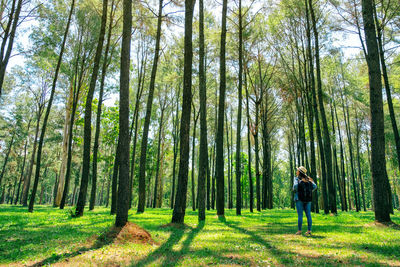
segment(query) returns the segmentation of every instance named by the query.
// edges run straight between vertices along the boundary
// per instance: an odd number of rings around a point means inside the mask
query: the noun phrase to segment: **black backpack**
[[[311,202],[312,200],[312,183],[310,182],[306,182],[300,181],[298,185],[298,196],[300,201],[305,202]]]

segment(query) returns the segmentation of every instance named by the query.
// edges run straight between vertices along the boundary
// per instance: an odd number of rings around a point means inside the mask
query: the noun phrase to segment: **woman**
[[[303,210],[305,211],[307,219],[308,226],[308,230],[305,235],[311,235],[312,220],[311,215],[311,210],[312,192],[318,187],[315,183],[312,178],[307,176],[307,171],[305,167],[301,166],[296,169],[296,177],[294,178],[293,189],[295,193],[294,199],[296,203],[296,207],[298,215],[298,230],[295,235],[301,235],[302,231],[303,214]]]

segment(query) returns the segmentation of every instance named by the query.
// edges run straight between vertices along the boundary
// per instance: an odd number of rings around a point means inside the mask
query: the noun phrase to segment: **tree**
[[[46,131],[47,123],[51,108],[54,97],[58,76],[62,60],[69,29],[75,4],[75,0],[72,0],[70,10],[64,35],[61,47],[60,53],[55,71],[54,78],[52,85],[50,96],[47,106],[45,115],[41,131],[40,140],[39,138],[37,157],[36,163],[35,178],[31,195],[28,211],[33,213],[33,209],[37,188],[40,176],[41,158],[42,151],[45,133]]]
[[[92,103],[93,99],[93,95],[95,90],[100,63],[101,56],[103,48],[104,39],[106,27],[107,17],[108,0],[103,0],[102,9],[102,14],[100,32],[95,55],[93,68],[89,88],[86,99],[85,105],[84,128],[84,143],[82,165],[82,174],[78,200],[76,208],[75,216],[82,216],[83,214],[86,201],[88,181],[89,181],[90,163],[91,131]]]
[[[129,184],[129,159],[130,155],[129,142],[130,144],[129,135],[129,80],[130,58],[131,33],[132,23],[132,0],[123,0],[123,29],[121,53],[120,90],[119,128],[120,152],[120,174],[118,188],[118,206],[115,225],[118,227],[124,226],[128,220],[128,215],[130,195]]]
[[[13,0],[12,5],[10,11],[8,15],[8,20],[6,26],[2,35],[2,40],[0,52],[0,97],[1,97],[4,79],[6,70],[11,54],[13,46],[17,28],[20,23],[19,22],[20,13],[23,5],[23,0]],[[4,4],[2,1],[2,5]]]
[[[227,5],[227,0],[223,0],[222,15],[221,39],[220,44],[220,80],[219,91],[218,114],[217,126],[216,141],[216,183],[217,188],[216,197],[217,215],[224,217],[224,205],[225,201],[224,190],[224,161],[223,144],[224,122],[225,107],[226,87],[226,64],[225,60],[226,56],[225,54],[226,46],[226,27]]]
[[[180,128],[180,161],[179,166],[177,190],[172,219],[172,223],[178,223],[183,224],[185,215],[187,191],[189,156],[189,145],[190,125],[190,121],[192,97],[192,61],[193,59],[192,32],[193,15],[195,0],[185,0],[185,22],[184,45],[184,76],[183,89],[182,110]]]
[[[199,85],[200,107],[200,144],[199,161],[198,186],[198,217],[199,221],[205,221],[206,197],[206,182],[208,166],[208,155],[207,132],[207,115],[206,111],[207,105],[207,97],[206,75],[205,60],[204,27],[204,9],[203,0],[199,0]]]
[[[375,220],[379,222],[390,222],[390,210],[391,204],[389,195],[387,194],[389,185],[386,169],[385,148],[384,121],[383,110],[382,89],[381,72],[380,68],[378,46],[376,36],[376,30],[373,15],[373,0],[362,0],[362,12],[367,51],[366,59],[368,67],[369,81],[369,86],[371,122],[371,162],[373,190],[373,198],[374,204]]]
[[[146,157],[148,142],[148,135],[152,108],[154,95],[155,85],[159,56],[160,52],[161,30],[162,18],[163,0],[159,0],[159,8],[157,20],[157,26],[156,41],[152,69],[150,80],[149,90],[147,102],[145,119],[143,129],[141,148],[140,162],[139,171],[139,201],[137,210],[139,213],[144,212],[145,203],[146,199],[145,195],[146,191],[145,187],[147,182],[145,181],[146,175]]]

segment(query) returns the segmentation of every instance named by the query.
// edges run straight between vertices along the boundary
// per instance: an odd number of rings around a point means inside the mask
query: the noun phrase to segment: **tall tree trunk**
[[[180,160],[178,177],[177,192],[175,204],[173,212],[172,221],[174,223],[184,223],[184,219],[186,206],[187,186],[188,179],[189,147],[190,123],[192,96],[192,63],[193,57],[192,34],[193,15],[195,0],[185,0],[185,22],[184,45],[184,82],[183,93],[182,112],[180,128]]]
[[[229,127],[227,115],[225,112],[225,119],[226,127],[225,125],[226,137],[226,141],[227,157],[227,161],[228,167],[227,165],[228,175],[228,188],[227,195],[228,195],[227,199],[228,205],[228,209],[232,209],[233,207],[233,203],[231,200],[231,179],[232,181],[231,174],[231,169],[232,165],[231,160],[232,160],[231,155],[230,145],[229,136]]]
[[[333,214],[337,214],[336,199],[336,192],[333,181],[332,176],[332,163],[331,144],[329,130],[324,107],[323,98],[322,85],[320,65],[319,48],[319,42],[315,16],[314,9],[312,4],[312,0],[309,0],[309,5],[314,35],[315,49],[316,67],[318,90],[317,89],[318,95],[319,107],[322,121],[325,159],[326,169],[326,178],[328,186],[329,202],[324,202],[324,206],[328,206],[330,210]],[[325,207],[325,214],[327,210]]]
[[[175,191],[176,171],[176,164],[178,152],[179,140],[178,132],[179,126],[179,121],[178,123],[179,117],[179,105],[180,85],[179,87],[176,99],[176,111],[175,116],[173,120],[173,171],[172,175],[171,204],[171,209],[173,209],[175,201]]]
[[[354,198],[355,202],[356,210],[357,212],[360,211],[359,199],[357,193],[357,185],[355,179],[355,169],[354,164],[353,149],[351,133],[351,129],[349,113],[348,106],[345,110],[344,98],[342,93],[342,106],[344,117],[346,130],[348,138],[348,142],[350,159],[351,173],[353,185]],[[348,103],[346,103],[347,107]]]
[[[252,171],[252,159],[251,144],[251,140],[250,133],[251,135],[250,127],[251,121],[250,123],[249,103],[249,95],[247,87],[247,84],[246,73],[244,77],[245,79],[246,100],[246,105],[247,125],[247,135],[248,155],[248,162],[249,190],[249,202],[250,212],[253,212],[254,202],[254,194],[253,190],[254,190],[253,186]]]
[[[68,146],[68,153],[67,158],[65,180],[65,184],[63,188],[63,192],[62,197],[60,204],[60,209],[64,209],[65,204],[66,204],[69,192],[69,186],[71,173],[72,153],[73,132],[73,128],[74,124],[76,111],[80,94],[80,91],[82,86],[84,73],[84,68],[87,57],[84,56],[81,63],[81,70],[78,78],[79,61],[80,59],[80,54],[82,47],[82,42],[83,34],[80,34],[79,46],[76,60],[74,84],[72,109],[69,127]],[[73,197],[75,194],[76,186],[74,186]]]
[[[356,150],[357,156],[358,174],[358,178],[360,182],[361,187],[361,191],[363,203],[363,210],[366,211],[365,193],[364,190],[363,176],[361,171],[360,152],[360,145],[361,147],[360,140],[360,132],[361,132],[358,115],[356,111],[356,145],[357,149]]]
[[[16,197],[14,201],[14,205],[17,205],[18,199],[19,201],[20,191],[20,187],[25,173],[25,169],[27,152],[27,147],[29,139],[29,132],[32,119],[33,118],[30,118],[28,123],[27,130],[27,134],[28,132],[27,138],[25,142],[24,149],[24,154],[23,163],[22,165],[20,177],[18,185]],[[26,175],[25,176],[26,178]]]
[[[387,72],[383,43],[383,33],[381,25],[378,20],[376,9],[375,1],[373,1],[374,17],[375,25],[376,27],[378,44],[380,64],[382,72],[384,83],[386,95],[391,122],[395,141],[398,165],[400,171],[400,137],[397,125],[396,118],[392,101],[389,78]]]
[[[116,214],[117,210],[117,203],[118,193],[117,195],[118,189],[118,181],[120,166],[120,152],[121,147],[120,140],[118,137],[118,141],[116,149],[114,162],[113,169],[112,183],[111,196],[111,209],[110,213],[111,215]]]
[[[20,14],[23,2],[23,0],[19,0],[15,9],[16,0],[14,0],[11,11],[9,17],[8,25],[3,36],[3,40],[0,53],[0,97],[1,97],[4,79],[7,66],[10,58],[15,37],[19,19]],[[5,50],[6,42],[7,44],[7,50]],[[9,31],[11,26],[11,33]],[[12,20],[12,27],[11,25]]]
[[[59,71],[60,69],[66,41],[74,8],[75,0],[72,1],[65,31],[61,47],[60,54],[58,60],[52,85],[50,97],[48,102],[46,111],[41,131],[40,139],[39,139],[37,156],[35,174],[35,178],[32,192],[28,209],[29,212],[33,212],[33,208],[36,195],[37,188],[40,176],[41,158],[42,151],[43,145],[48,119],[50,112],[55,92]]]
[[[226,27],[227,5],[227,0],[223,0],[222,17],[221,37],[220,46],[220,84],[219,88],[220,92],[219,94],[218,115],[218,121],[216,139],[216,183],[217,189],[216,196],[217,216],[224,216],[224,206],[225,202],[224,197],[224,158],[223,143],[224,121],[226,89],[226,64],[225,60],[226,34]]]
[[[100,124],[102,109],[103,100],[104,92],[104,86],[106,74],[108,66],[108,55],[110,47],[110,42],[112,30],[114,3],[112,0],[111,8],[109,26],[107,37],[106,45],[104,55],[101,75],[100,82],[100,89],[97,110],[96,119],[95,140],[94,138],[93,154],[92,177],[91,195],[90,198],[89,210],[93,210],[95,205],[96,200],[97,178],[97,170],[98,152],[99,144],[100,128]]]
[[[130,176],[130,192],[131,190],[130,206],[131,208],[133,196],[133,180],[135,168],[136,155],[137,139],[138,135],[139,115],[140,103],[144,87],[144,80],[146,76],[146,70],[147,54],[143,46],[141,50],[142,55],[141,60],[141,64],[139,70],[138,87],[136,97],[136,101],[134,111],[134,119],[133,117],[134,125],[134,130],[133,145],[131,157]]]
[[[379,222],[390,222],[390,208],[391,206],[390,199],[387,193],[389,185],[386,169],[385,148],[384,122],[381,75],[379,63],[379,58],[378,47],[376,39],[376,31],[373,16],[373,0],[362,0],[362,11],[366,41],[367,51],[368,52],[366,57],[369,73],[370,95],[371,129],[371,160],[374,204],[375,210],[375,220]]]
[[[15,129],[13,132],[13,134],[11,140],[9,144],[3,164],[1,173],[0,174],[0,185],[3,178],[5,172],[6,166],[8,162],[9,157],[12,147],[13,146],[16,133]]]
[[[157,205],[158,188],[160,184],[160,183],[159,179],[162,177],[159,177],[160,165],[160,157],[161,149],[162,135],[164,119],[165,107],[164,103],[162,103],[161,106],[161,113],[159,125],[158,140],[158,141],[156,168],[155,184],[154,189],[154,195],[153,208],[155,208],[159,205]]]
[[[71,114],[73,102],[73,97],[74,89],[72,84],[70,87],[67,104],[66,105],[66,110],[64,126],[62,146],[62,157],[60,169],[60,179],[59,179],[56,191],[56,195],[53,206],[55,207],[59,207],[61,201],[62,195],[64,189],[65,181],[65,172],[68,154],[68,147],[69,133],[69,126],[71,118]]]
[[[115,225],[118,227],[122,227],[127,223],[128,219],[129,201],[130,203],[129,171],[130,149],[129,145],[130,141],[129,134],[129,86],[130,54],[131,41],[132,19],[132,0],[123,0],[123,28],[121,52],[120,77],[120,98],[119,121],[120,158],[120,171],[118,189],[118,206]]]
[[[242,15],[242,11],[241,0],[239,0],[239,59],[239,72],[238,83],[239,81],[238,88],[238,117],[237,121],[236,144],[236,166],[235,170],[236,176],[236,215],[241,215],[241,208],[242,204],[241,193],[241,138],[241,130],[242,108],[242,89],[243,67],[243,36]]]
[[[90,164],[91,128],[92,124],[91,120],[92,116],[92,105],[93,97],[96,85],[98,73],[100,65],[100,61],[103,50],[103,46],[105,34],[107,17],[108,0],[103,0],[103,5],[100,31],[94,61],[93,69],[88,92],[87,94],[85,106],[84,125],[84,144],[83,149],[82,172],[81,181],[77,205],[76,208],[75,216],[82,216],[83,214],[86,201],[87,193],[87,189],[89,180]]]
[[[331,121],[332,129],[333,135],[332,133],[333,141],[332,147],[333,149],[334,167],[334,185],[336,180],[337,182],[339,191],[340,201],[342,211],[344,210],[343,205],[342,190],[339,178],[340,174],[337,158],[337,148],[336,143],[337,145],[336,136],[335,121],[335,117],[333,109],[334,103],[333,95],[333,91],[329,92],[332,96],[331,103],[330,101]],[[336,184],[335,187],[336,189]]]
[[[195,143],[196,133],[197,123],[200,113],[198,111],[196,116],[196,111],[194,105],[193,106],[193,117],[194,125],[193,129],[192,146],[192,166],[191,177],[192,189],[191,187],[192,195],[192,208],[194,212],[196,209],[196,205],[195,186],[195,181],[194,177],[195,169],[195,154],[196,156],[195,149]]]
[[[342,188],[342,211],[348,211],[347,203],[346,190],[346,184],[345,179],[346,175],[345,170],[344,151],[342,137],[340,126],[337,113],[335,101],[333,102],[334,106],[334,110],[336,121],[336,125],[337,123],[339,137],[340,147],[340,152],[341,172],[340,170],[341,177],[340,181],[338,181]]]
[[[162,16],[163,0],[159,0],[159,7],[157,23],[157,28],[155,49],[152,69],[149,88],[149,92],[147,102],[146,112],[143,130],[141,147],[141,151],[139,171],[139,200],[137,212],[141,213],[144,212],[145,205],[146,199],[145,193],[146,183],[145,179],[146,177],[146,157],[148,141],[148,135],[150,123],[152,106],[153,102],[156,76],[160,49],[161,30]]]
[[[259,111],[259,106],[258,101],[257,99],[255,106],[255,110],[256,114],[255,119],[255,127],[253,135],[254,135],[255,143],[255,157],[256,185],[256,189],[257,207],[257,211],[261,211],[261,205],[260,176],[260,172],[259,167],[260,163],[259,154],[259,148],[258,131]]]
[[[204,221],[206,216],[205,214],[206,204],[206,178],[207,180],[207,206],[209,210],[209,179],[207,179],[208,167],[208,152],[207,129],[207,97],[206,78],[205,55],[204,27],[204,11],[203,0],[199,0],[199,80],[200,116],[200,142],[199,161],[198,184],[198,221]]]

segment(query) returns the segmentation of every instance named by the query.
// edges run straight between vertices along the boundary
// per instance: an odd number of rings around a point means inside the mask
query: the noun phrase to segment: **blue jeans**
[[[296,203],[296,208],[298,215],[298,230],[301,231],[302,229],[303,215],[303,211],[305,211],[307,219],[308,227],[308,231],[311,231],[312,224],[311,211],[311,202],[303,202],[299,200],[297,200]]]

